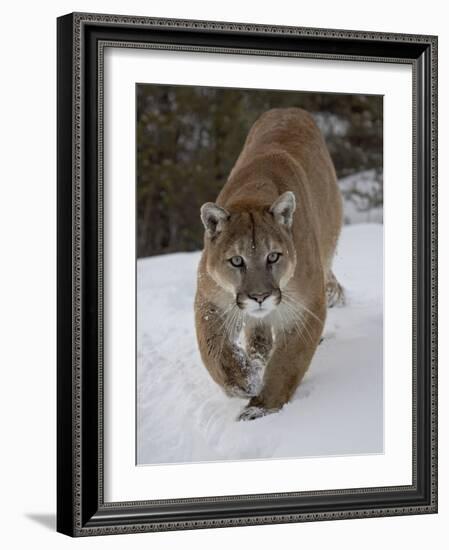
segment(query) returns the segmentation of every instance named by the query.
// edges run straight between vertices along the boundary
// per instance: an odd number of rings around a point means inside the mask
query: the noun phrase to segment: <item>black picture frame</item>
[[[57,185],[58,278],[57,425],[57,531],[72,536],[79,536],[353,518],[437,512],[437,37],[431,36],[166,19],[75,13],[57,19],[58,144]],[[136,45],[192,51],[221,51],[225,55],[241,54],[287,56],[411,64],[413,73],[413,366],[413,484],[405,486],[274,494],[258,494],[155,501],[148,494],[148,501],[108,503],[103,499],[103,409],[102,314],[103,310],[102,139],[102,48],[105,43],[114,43],[121,47]]]

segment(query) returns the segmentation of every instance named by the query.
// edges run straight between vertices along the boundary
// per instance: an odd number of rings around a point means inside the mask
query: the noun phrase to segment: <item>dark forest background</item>
[[[142,257],[173,252],[198,250],[202,248],[203,230],[199,215],[200,206],[205,202],[215,200],[240,152],[250,127],[261,113],[273,107],[301,107],[311,112],[324,135],[338,175],[340,179],[362,172],[371,171],[369,187],[360,187],[353,183],[341,186],[346,201],[351,201],[359,211],[377,208],[383,203],[382,156],[383,101],[381,96],[303,92],[137,84],[137,256]]]

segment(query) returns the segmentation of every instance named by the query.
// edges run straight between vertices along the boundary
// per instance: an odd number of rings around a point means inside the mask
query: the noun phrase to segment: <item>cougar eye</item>
[[[275,252],[271,252],[267,257],[267,263],[271,264],[276,263],[279,259],[281,255],[282,254]]]
[[[230,263],[235,267],[241,267],[244,265],[244,261],[242,257],[240,256],[235,256],[229,259]]]

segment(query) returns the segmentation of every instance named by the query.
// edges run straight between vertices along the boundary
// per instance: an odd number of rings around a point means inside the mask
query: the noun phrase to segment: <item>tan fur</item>
[[[325,143],[312,117],[300,108],[268,110],[255,122],[248,135],[242,151],[216,201],[202,206],[202,217],[206,227],[204,250],[199,266],[195,310],[197,338],[202,359],[212,378],[229,394],[251,398],[240,418],[247,420],[278,410],[291,399],[309,366],[320,340],[326,314],[326,298],[331,304],[343,300],[342,290],[330,269],[342,223],[342,203],[334,168]],[[237,256],[244,260],[244,267],[234,267],[230,259]],[[281,252],[277,263],[268,264],[268,254]],[[292,213],[292,201],[297,205]]]

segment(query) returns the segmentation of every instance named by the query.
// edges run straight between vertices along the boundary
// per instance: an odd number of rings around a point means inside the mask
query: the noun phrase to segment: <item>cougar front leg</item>
[[[256,379],[254,375],[255,363],[248,355],[244,347],[239,344],[235,334],[231,335],[223,329],[223,317],[220,311],[212,304],[205,304],[201,309],[197,308],[196,317],[198,344],[203,362],[214,381],[222,387],[226,394],[230,396],[251,397],[257,394],[260,389],[260,384],[254,384]]]
[[[298,334],[296,328],[288,331],[285,337],[280,335],[275,345],[273,353],[266,368],[261,392],[256,396],[252,397],[240,416],[238,420],[251,420],[280,410],[291,398],[306,372],[319,343],[324,324],[325,310],[324,305],[318,313],[316,318],[308,313],[304,320],[307,330],[303,330]],[[322,323],[317,319],[323,319]]]
[[[265,370],[272,352],[273,342],[271,327],[266,325],[258,324],[254,326],[246,326],[244,332],[244,348],[248,361],[248,385],[252,395],[258,395],[262,389]]]

